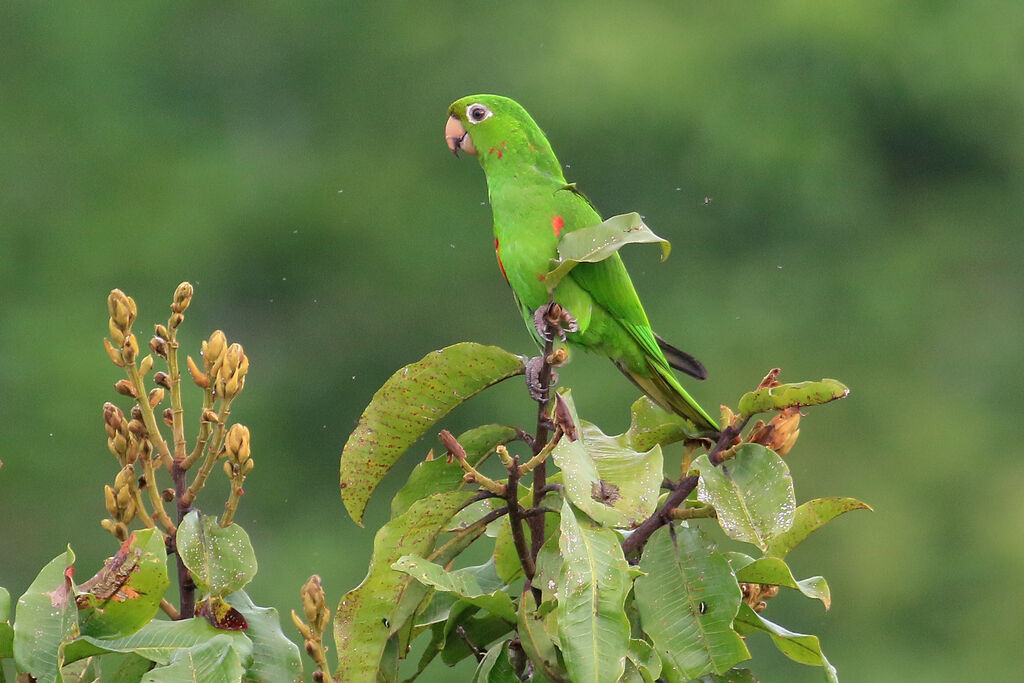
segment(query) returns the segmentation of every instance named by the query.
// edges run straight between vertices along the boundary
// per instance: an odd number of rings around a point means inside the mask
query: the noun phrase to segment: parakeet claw
[[[566,341],[566,332],[576,332],[579,328],[577,321],[569,311],[557,303],[553,301],[538,308],[534,314],[534,323],[540,337],[546,341],[553,341],[556,335],[562,341]]]
[[[548,391],[543,388],[540,379],[540,374],[545,362],[544,356],[536,356],[531,358],[527,361],[525,371],[526,383],[532,399],[538,402],[546,401]],[[558,380],[558,374],[552,369],[550,372],[550,380],[547,388],[548,390],[556,385]]]

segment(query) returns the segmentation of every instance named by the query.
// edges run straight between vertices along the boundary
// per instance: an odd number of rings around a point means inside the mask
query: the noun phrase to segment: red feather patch
[[[563,217],[559,215],[555,215],[552,219],[552,226],[554,233],[556,237],[560,237],[560,233],[564,226],[564,221]]]
[[[503,276],[508,283],[508,277],[501,259],[499,251],[499,241],[497,237],[495,237],[494,244],[495,252],[499,267]]]

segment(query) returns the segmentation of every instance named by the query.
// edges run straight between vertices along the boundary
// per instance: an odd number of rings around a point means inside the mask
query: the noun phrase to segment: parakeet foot
[[[579,327],[575,317],[566,309],[552,300],[546,305],[539,307],[534,314],[534,323],[540,337],[546,341],[553,341],[556,336],[562,341],[566,341],[566,332],[577,332]]]
[[[540,376],[545,363],[545,358],[542,356],[536,356],[529,359],[526,364],[525,373],[527,387],[533,400],[540,402],[547,400],[549,390],[557,384],[558,378],[558,374],[552,368],[550,371],[550,379],[546,388],[540,380]]]

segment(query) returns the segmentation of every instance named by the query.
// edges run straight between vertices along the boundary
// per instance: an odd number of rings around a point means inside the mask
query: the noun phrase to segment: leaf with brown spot
[[[418,362],[407,366],[395,373],[374,395],[344,447],[341,457],[340,478],[342,499],[352,518],[361,525],[366,505],[376,487],[409,446],[422,436],[429,427],[456,407],[484,389],[510,377],[523,373],[525,368],[522,359],[497,347],[470,343],[461,343],[430,353]]]
[[[80,585],[77,601],[81,611],[79,617],[83,634],[98,637],[121,637],[136,632],[152,619],[169,584],[164,536],[153,528],[132,533],[114,556],[108,559],[97,574]]]

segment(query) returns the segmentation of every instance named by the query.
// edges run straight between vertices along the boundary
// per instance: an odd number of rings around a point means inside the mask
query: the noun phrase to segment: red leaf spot
[[[564,221],[563,217],[559,215],[552,216],[552,226],[554,233],[556,237],[560,237],[560,233],[564,226]]]

